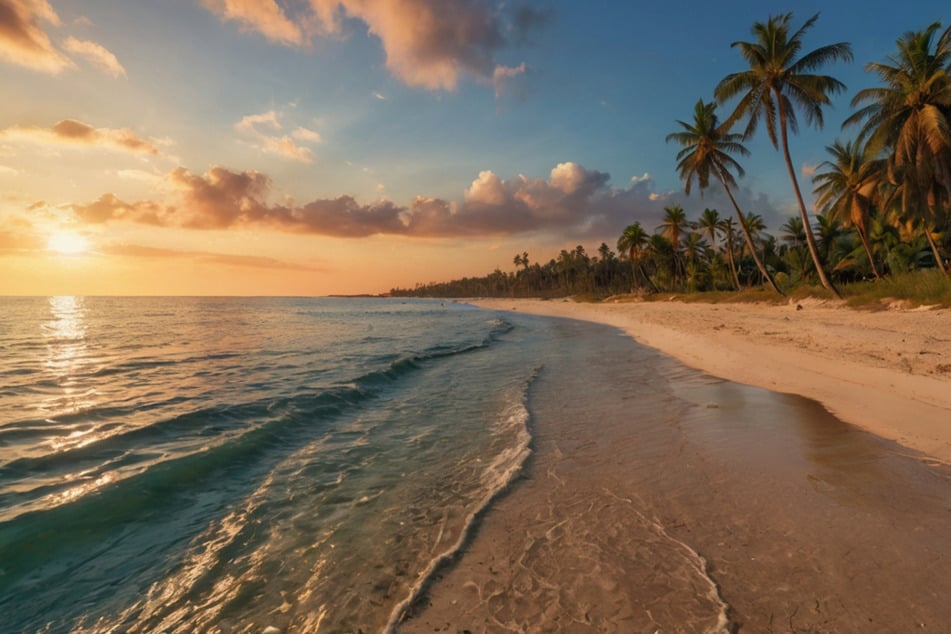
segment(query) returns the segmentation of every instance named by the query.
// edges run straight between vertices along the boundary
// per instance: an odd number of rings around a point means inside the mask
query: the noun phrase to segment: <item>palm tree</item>
[[[674,262],[674,275],[675,279],[682,279],[684,272],[684,267],[681,255],[681,247],[682,237],[688,227],[688,223],[685,212],[681,206],[677,205],[663,208],[665,213],[662,223],[657,228],[661,233],[671,244],[673,248]]]
[[[853,227],[858,235],[869,261],[874,276],[880,280],[881,276],[874,259],[868,237],[868,226],[872,205],[877,193],[883,174],[884,164],[882,160],[870,160],[861,144],[849,141],[844,144],[837,140],[831,145],[826,147],[827,152],[832,156],[832,160],[821,163],[819,169],[826,167],[827,171],[816,173],[812,179],[816,185],[814,192],[817,196],[816,204],[823,214],[838,219],[844,227]]]
[[[735,223],[732,217],[725,218],[720,221],[720,229],[725,237],[725,243],[735,284],[738,290],[740,287],[740,282],[736,263],[735,246],[736,242],[735,233]]]
[[[632,293],[636,292],[639,287],[637,275],[639,269],[648,283],[652,284],[643,269],[641,262],[644,248],[648,241],[648,234],[642,227],[639,222],[635,221],[624,229],[616,244],[619,251],[628,253],[631,264],[632,274]]]
[[[877,73],[886,86],[860,90],[852,100],[853,107],[866,103],[845,121],[845,126],[865,121],[858,137],[866,140],[873,151],[891,148],[888,164],[890,180],[900,188],[900,203],[903,214],[915,220],[920,224],[938,263],[942,261],[933,236],[938,221],[949,208],[951,196],[951,26],[936,36],[942,25],[936,21],[922,31],[907,32],[897,41],[898,53],[887,58],[890,63],[869,63],[865,70]]]
[[[720,182],[738,215],[744,235],[754,254],[754,261],[764,278],[775,292],[783,295],[756,254],[741,212],[731,190],[736,184],[732,171],[743,177],[744,171],[731,154],[749,155],[748,150],[741,144],[741,135],[729,132],[729,125],[719,125],[715,102],[704,103],[702,99],[695,104],[693,124],[677,120],[683,130],[667,135],[666,142],[675,141],[683,147],[677,154],[679,174],[685,185],[685,191],[689,196],[692,184],[696,178],[701,194],[709,185],[711,176]]]
[[[807,243],[822,285],[838,296],[837,291],[823,270],[789,150],[788,131],[798,132],[797,107],[803,111],[807,122],[821,129],[823,122],[823,107],[830,104],[831,96],[844,90],[846,85],[831,76],[811,74],[820,67],[835,60],[852,61],[851,45],[844,42],[824,46],[800,56],[803,37],[819,18],[817,13],[794,33],[790,33],[791,13],[770,17],[766,23],[756,22],[751,29],[756,41],[750,42],[738,41],[730,45],[739,49],[750,69],[726,76],[715,88],[715,97],[722,103],[739,95],[739,101],[729,123],[744,117],[749,118],[743,138],[752,138],[761,119],[765,122],[768,136],[774,147],[781,145],[788,172],[806,232]]]
[[[706,233],[711,247],[715,248],[717,239],[720,234],[725,232],[724,227],[723,220],[716,209],[705,208],[696,224],[699,229]],[[739,290],[740,284],[733,256],[733,252],[732,248],[725,248],[735,289]]]

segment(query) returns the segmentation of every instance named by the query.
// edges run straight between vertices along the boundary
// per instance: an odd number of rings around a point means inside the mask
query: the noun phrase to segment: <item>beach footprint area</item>
[[[399,632],[884,632],[941,631],[951,625],[951,577],[946,573],[951,532],[951,471],[918,454],[841,422],[815,402],[715,379],[636,343],[613,328],[558,319],[564,345],[552,351],[529,395],[534,450],[521,479],[484,516],[475,535],[452,565],[442,571],[399,628]]]

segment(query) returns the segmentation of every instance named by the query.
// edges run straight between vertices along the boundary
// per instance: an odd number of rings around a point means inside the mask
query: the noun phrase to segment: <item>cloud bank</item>
[[[276,195],[270,177],[257,171],[235,171],[216,165],[204,174],[196,174],[180,166],[165,179],[177,191],[177,199],[169,205],[149,200],[128,203],[109,193],[90,203],[71,206],[79,221],[94,224],[119,221],[201,230],[258,229],[346,238],[392,235],[420,238],[494,237],[533,233],[570,233],[579,237],[611,237],[635,218],[649,223],[659,219],[664,200],[653,200],[650,179],[639,179],[622,189],[610,187],[608,173],[587,169],[577,163],[565,162],[553,168],[547,178],[532,178],[522,175],[504,180],[492,171],[482,171],[465,190],[459,202],[418,195],[408,206],[381,199],[366,205],[347,195],[311,201],[301,205],[270,204],[269,200]]]

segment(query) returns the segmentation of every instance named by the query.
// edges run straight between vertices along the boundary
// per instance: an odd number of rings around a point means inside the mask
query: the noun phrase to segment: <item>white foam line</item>
[[[670,535],[661,523],[654,518],[647,517],[634,508],[635,512],[644,520],[654,527],[657,533],[669,541],[678,545],[688,553],[695,569],[709,586],[708,597],[719,606],[719,612],[717,616],[717,624],[712,628],[707,630],[704,634],[729,634],[730,621],[727,615],[730,608],[720,594],[720,590],[716,582],[708,573],[708,562],[702,555],[686,543]],[[621,499],[633,505],[633,501],[625,498],[620,498],[609,491],[605,491],[616,498]]]
[[[527,426],[529,416],[526,404],[528,388],[537,376],[540,368],[537,368],[523,387],[522,400],[520,404],[523,427],[521,435],[522,442],[516,446],[514,454],[516,459],[511,462],[509,468],[502,473],[502,477],[495,479],[496,486],[490,489],[475,508],[467,516],[459,537],[453,545],[430,561],[429,565],[421,572],[416,583],[411,587],[407,596],[394,607],[383,630],[383,634],[395,634],[397,626],[402,620],[406,612],[419,597],[428,582],[437,570],[452,559],[462,548],[468,539],[477,518],[516,478],[531,452],[531,435]],[[493,469],[501,459],[513,455],[505,451],[488,469]]]

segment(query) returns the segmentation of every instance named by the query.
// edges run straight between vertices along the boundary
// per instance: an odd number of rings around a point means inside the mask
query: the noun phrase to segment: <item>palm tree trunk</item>
[[[650,278],[644,269],[642,264],[638,263],[638,267],[643,277],[651,288],[654,293],[659,292],[658,288]]]
[[[629,253],[629,257],[631,262],[631,272],[632,276],[631,285],[631,293],[635,294],[639,286],[637,278],[637,274],[635,253],[635,249],[631,248]]]
[[[808,215],[797,180],[789,151],[786,115],[783,105],[783,99],[777,90],[773,90],[779,108],[780,128],[784,158],[798,204],[808,247],[822,285],[841,300],[841,295],[827,276],[822,265]]]
[[[935,258],[937,267],[951,277],[951,268],[945,267],[944,262],[940,255],[937,245],[933,238],[931,229],[929,227],[925,227],[924,233]]]
[[[876,279],[880,280],[881,276],[879,272],[873,256],[868,238],[865,231],[856,223],[855,228],[859,236],[870,263],[874,275]]]
[[[731,229],[729,229],[726,236],[727,240],[726,248],[732,275],[736,290],[740,290],[741,286],[735,261],[735,254],[733,241],[734,237]]]
[[[737,214],[740,225],[751,254],[758,269],[763,277],[774,291],[781,296],[786,295],[780,290],[760,259],[755,248],[754,244],[745,219],[734,198],[731,191],[727,185],[723,183],[724,188]]]

